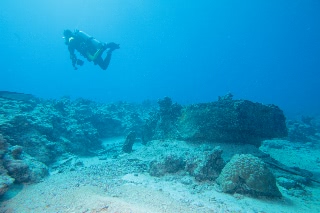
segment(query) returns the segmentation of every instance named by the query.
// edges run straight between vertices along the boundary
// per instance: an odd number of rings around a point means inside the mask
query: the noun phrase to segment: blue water
[[[213,101],[217,100],[217,96],[232,92],[236,99],[247,99],[258,102],[276,104],[287,112],[318,113],[320,108],[320,4],[319,0],[267,1],[259,1],[249,0],[245,1],[213,0],[194,1],[168,0],[159,1],[153,0],[75,0],[71,1],[41,0],[2,0],[0,4],[1,90],[29,93],[45,98],[59,98],[66,95],[76,98],[80,97],[107,102],[120,100],[138,102],[148,99],[156,99],[168,96],[176,102],[188,104],[192,103]],[[121,49],[114,51],[110,66],[106,71],[86,61],[83,67],[73,71],[67,48],[62,37],[63,29],[81,29],[101,41],[108,42],[113,41],[120,44]]]

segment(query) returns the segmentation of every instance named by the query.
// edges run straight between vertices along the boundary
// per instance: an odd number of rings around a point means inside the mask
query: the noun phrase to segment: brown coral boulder
[[[196,158],[195,160],[190,162],[190,159],[188,162],[186,168],[190,175],[194,176],[197,181],[203,181],[207,180],[212,181],[216,179],[225,165],[225,163],[221,156],[223,151],[222,150],[219,146],[214,148],[211,152],[204,152],[204,154],[200,157]]]
[[[21,183],[30,181],[29,180],[29,172],[28,174],[29,167],[24,161],[20,160],[11,160],[6,163],[6,169],[8,170],[8,174],[12,177],[18,182]]]
[[[185,164],[185,162],[182,158],[175,155],[173,155],[169,154],[162,159],[156,160],[150,162],[149,174],[152,176],[154,176],[159,177],[164,175],[167,173],[175,173],[181,170],[185,169],[186,162]]]
[[[263,161],[256,157],[250,154],[243,154],[241,155],[235,155],[230,161],[223,169],[220,175],[216,181],[220,186],[223,192],[230,193],[235,193],[250,194],[254,196],[259,196],[280,197],[282,196],[276,184],[276,179],[266,166]]]

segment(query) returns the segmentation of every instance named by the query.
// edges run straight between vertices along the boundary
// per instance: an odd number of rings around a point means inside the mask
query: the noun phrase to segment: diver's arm
[[[77,61],[77,58],[75,54],[74,53],[70,53],[70,58],[72,62],[72,66],[73,66],[76,71],[77,69],[76,65]]]
[[[70,58],[72,62],[72,66],[73,66],[76,71],[77,69],[76,65],[77,63],[77,58],[75,52],[75,48],[74,48],[72,43],[70,42],[69,46],[68,44],[68,49],[70,54]]]

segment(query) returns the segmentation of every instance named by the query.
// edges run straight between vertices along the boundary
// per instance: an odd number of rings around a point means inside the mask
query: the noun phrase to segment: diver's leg
[[[109,52],[108,50],[106,58],[103,60],[101,57],[97,58],[96,63],[97,61],[97,64],[102,68],[100,69],[106,70],[108,68],[111,58],[112,54],[110,50]]]
[[[112,55],[112,51],[108,51],[106,56],[103,62],[104,66],[105,69],[103,70],[107,69],[109,65],[111,58]]]
[[[119,44],[117,44],[113,42],[108,42],[110,43],[105,43],[104,46],[105,49],[110,48],[111,52],[112,51],[116,49],[119,49],[120,48]]]
[[[97,62],[100,67],[104,70],[106,70],[108,67],[111,59],[112,53],[115,50],[120,48],[119,45],[120,44],[114,44],[116,43],[112,42],[107,44],[103,47],[105,48],[109,48],[109,51],[108,49],[107,54],[104,60],[102,60],[101,55],[98,59]]]
[[[103,58],[102,60],[101,56],[97,58],[94,62],[95,65],[99,65],[103,70]]]

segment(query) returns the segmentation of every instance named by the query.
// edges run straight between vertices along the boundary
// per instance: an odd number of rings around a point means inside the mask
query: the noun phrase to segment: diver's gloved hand
[[[113,42],[109,42],[111,43],[107,43],[104,47],[106,48],[110,48],[109,52],[110,51],[114,51],[112,50],[119,49],[120,48],[120,44],[117,44]]]

